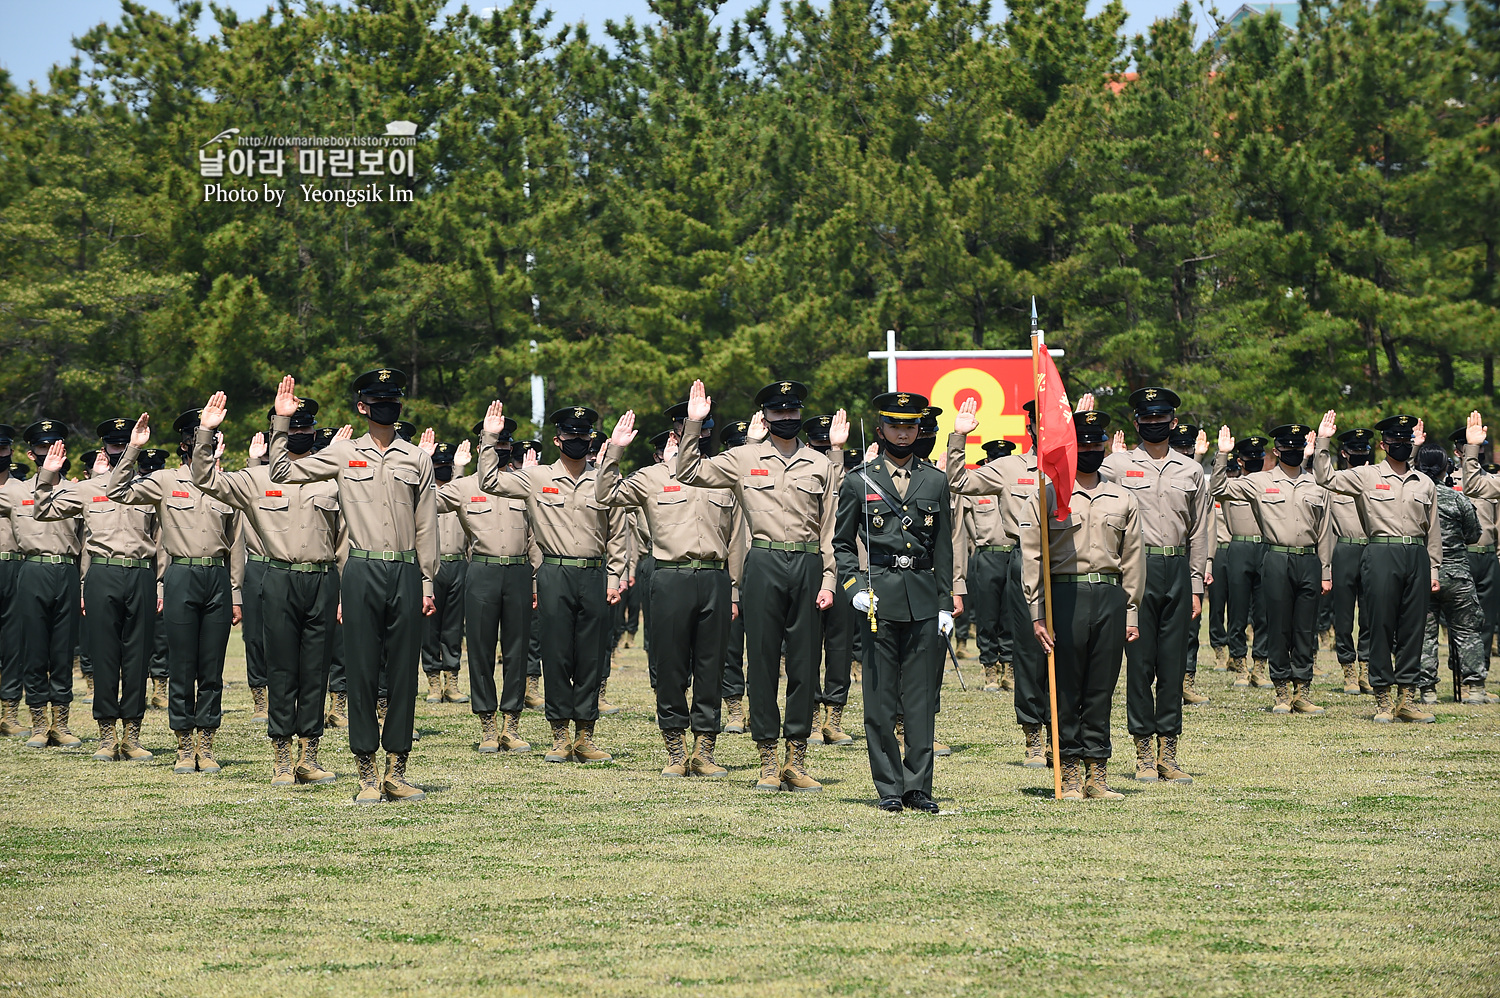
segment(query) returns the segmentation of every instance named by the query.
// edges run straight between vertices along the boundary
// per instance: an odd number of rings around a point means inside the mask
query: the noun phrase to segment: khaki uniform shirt
[[[521,499],[499,499],[482,490],[478,474],[452,480],[439,486],[437,494],[438,514],[449,513],[455,514],[461,527],[472,542],[472,554],[491,557],[531,557],[534,566],[539,563],[539,555],[532,541],[526,513],[526,501]]]
[[[396,436],[383,452],[368,432],[355,440],[335,440],[322,450],[293,461],[287,447],[290,417],[273,416],[269,456],[273,483],[296,484],[333,480],[337,483],[339,503],[351,548],[375,552],[413,552],[422,577],[423,597],[431,597],[439,564],[434,475],[430,458],[418,447]]]
[[[440,503],[437,517],[439,540],[439,553],[442,558],[466,557],[468,552],[468,537],[456,512],[443,512]]]
[[[76,558],[82,554],[84,531],[81,521],[69,518],[45,519],[37,515],[39,501],[42,497],[37,490],[41,483],[39,474],[24,483],[11,478],[0,491],[0,516],[6,519],[14,530],[16,549],[24,555],[70,555]]]
[[[696,560],[726,562],[734,585],[739,586],[745,553],[734,543],[738,514],[733,495],[721,490],[691,488],[672,478],[667,463],[656,464],[638,470],[622,480],[618,464],[623,451],[612,442],[607,443],[596,472],[596,495],[599,501],[612,507],[638,507],[649,537],[649,551],[658,564]]]
[[[770,439],[757,442],[751,441],[711,458],[704,458],[696,447],[680,447],[674,475],[682,484],[733,491],[743,510],[752,540],[815,545],[822,562],[821,590],[834,591],[837,577],[833,549],[833,539],[843,472],[841,450],[836,465],[826,456],[801,442],[789,456],[783,456]],[[683,440],[697,439],[701,422],[689,419],[684,425]]]
[[[246,544],[253,536],[259,540],[263,557],[289,563],[331,563],[335,561],[344,535],[336,484],[324,481],[304,485],[272,482],[269,466],[261,465],[231,472],[221,472],[213,458],[212,432],[199,429],[191,465],[194,481],[209,495],[241,510],[247,523]]]
[[[1330,492],[1331,513],[1335,533],[1337,538],[1364,539],[1366,535],[1354,497],[1335,492]]]
[[[596,499],[596,471],[587,469],[575,480],[561,461],[517,470],[501,470],[494,449],[496,434],[483,433],[477,474],[484,491],[501,498],[525,500],[534,536],[544,556],[567,558],[599,558],[605,561],[608,589],[618,590],[627,576],[628,524],[624,509],[612,509]]]
[[[1250,503],[1236,500],[1235,493],[1231,492],[1226,495],[1219,494],[1217,506],[1225,528],[1225,543],[1241,537],[1262,540],[1260,524]],[[1242,475],[1237,479],[1228,479],[1226,471],[1226,481],[1238,481],[1249,476]],[[1255,472],[1251,474],[1264,474],[1264,472]]]
[[[156,559],[157,577],[161,576],[165,566],[164,552],[159,552],[159,531],[155,513],[146,507],[120,504],[107,495],[108,475],[94,477],[78,482],[60,482],[60,476],[43,468],[37,474],[36,515],[41,520],[62,520],[76,516],[82,520],[85,531],[84,553],[87,560],[98,558]]]
[[[1102,479],[1092,492],[1075,483],[1068,518],[1059,522],[1055,517],[1056,504],[1051,483],[1047,483],[1049,560],[1051,575],[1118,574],[1127,599],[1125,626],[1138,626],[1138,610],[1145,589],[1145,557],[1138,505],[1131,490]],[[1042,578],[1041,529],[1027,529],[1021,543],[1023,594],[1029,604],[1033,621],[1045,620]],[[1041,510],[1034,506],[1030,516],[1034,523]],[[1027,639],[1016,634],[1017,641]]]
[[[1465,445],[1463,449],[1462,476],[1464,486],[1459,489],[1474,505],[1481,529],[1481,535],[1476,544],[1480,546],[1489,546],[1497,544],[1497,515],[1500,511],[1500,482],[1483,470],[1478,460],[1480,445]]]
[[[1442,561],[1442,538],[1434,483],[1427,476],[1410,468],[1402,475],[1387,461],[1344,470],[1334,470],[1327,438],[1319,437],[1314,451],[1314,474],[1317,484],[1336,493],[1352,496],[1367,537],[1411,537],[1424,539],[1429,556],[1432,580],[1436,582]]]
[[[192,481],[189,467],[163,469],[144,476],[135,474],[140,449],[128,444],[126,450],[110,475],[106,494],[115,501],[127,504],[154,507],[161,532],[161,546],[167,556],[177,558],[225,558],[229,566],[233,604],[240,605],[244,573],[245,547],[240,524],[241,516],[235,509],[203,493]]]
[[[1179,547],[1187,550],[1193,595],[1203,595],[1204,577],[1214,540],[1214,523],[1207,479],[1199,463],[1169,448],[1165,457],[1157,462],[1142,446],[1129,451],[1107,455],[1099,473],[1105,478],[1130,490],[1139,505],[1142,540],[1147,547]]]
[[[978,468],[966,469],[966,436],[954,432],[949,436],[946,470],[950,487],[953,491],[976,499],[973,508],[977,511],[987,509],[976,501],[985,497],[999,497],[1000,529],[1006,539],[994,542],[1019,546],[1024,528],[1032,527],[1038,487],[1044,477],[1039,473],[1034,452],[1010,455],[993,460]]]
[[[1311,474],[1289,475],[1279,463],[1270,470],[1230,479],[1227,473],[1227,454],[1216,459],[1211,480],[1211,493],[1228,501],[1237,500],[1250,507],[1256,520],[1256,530],[1268,545],[1316,549],[1321,565],[1321,580],[1331,580],[1333,547],[1336,537],[1332,527],[1330,493],[1315,482]]]
[[[17,545],[15,532],[9,517],[0,516],[0,552],[18,553],[19,549]],[[4,483],[0,485],[0,491],[7,489],[14,489],[19,490],[23,484],[13,475],[7,475]]]

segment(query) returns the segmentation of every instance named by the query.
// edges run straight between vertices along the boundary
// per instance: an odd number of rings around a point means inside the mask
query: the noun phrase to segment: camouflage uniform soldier
[[[1428,598],[1419,686],[1423,703],[1437,703],[1436,686],[1438,679],[1438,629],[1440,621],[1448,630],[1450,646],[1450,663],[1456,662],[1463,677],[1477,676],[1482,665],[1484,617],[1468,562],[1467,546],[1478,541],[1481,530],[1476,510],[1470,500],[1447,484],[1449,465],[1446,449],[1437,442],[1425,442],[1418,447],[1414,460],[1415,467],[1434,481],[1441,530],[1443,559],[1438,571],[1440,586]]]
[[[1472,412],[1468,420],[1463,458],[1465,497],[1471,501],[1483,502],[1500,498],[1500,478],[1479,464],[1479,451],[1488,434],[1478,412]],[[1463,688],[1462,701],[1469,704],[1495,703],[1498,699],[1486,692],[1488,630],[1481,624],[1474,643],[1478,645],[1477,654],[1460,655]],[[1458,611],[1456,607],[1450,610],[1449,632],[1450,636],[1450,655],[1456,651],[1460,632],[1455,621]],[[1443,573],[1447,568],[1448,537],[1444,518],[1444,564],[1439,576],[1445,590],[1450,583]],[[1479,615],[1484,616],[1476,586],[1475,601],[1480,607]],[[1440,517],[1445,517],[1447,511],[1440,505]],[[1425,654],[1427,650],[1424,643],[1424,679],[1426,672]],[[1432,598],[1442,599],[1442,590]],[[1466,540],[1467,545],[1475,544],[1473,540]],[[1429,619],[1429,636],[1433,624]],[[1432,676],[1435,682],[1435,662]]]

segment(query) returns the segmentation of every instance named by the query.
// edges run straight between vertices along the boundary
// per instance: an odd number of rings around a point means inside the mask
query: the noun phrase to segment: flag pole
[[[1050,563],[1049,518],[1045,476],[1038,474],[1039,527],[1041,535],[1042,575],[1045,626],[1049,637],[1054,636]],[[1051,649],[1047,653],[1047,674],[1050,714],[1049,718],[1052,765],[1054,777],[1054,799],[1061,800],[1062,778],[1057,720],[1058,716],[1055,653]],[[1040,395],[1041,373],[1040,357],[1043,345],[1043,334],[1037,327],[1035,300],[1033,295],[1031,316],[1033,373],[1036,416],[1034,424],[1036,430],[1038,471],[1041,472],[1041,460],[1043,424]]]

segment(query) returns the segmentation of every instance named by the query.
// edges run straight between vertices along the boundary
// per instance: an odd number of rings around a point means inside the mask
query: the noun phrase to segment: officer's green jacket
[[[888,470],[888,459],[881,457],[848,473],[841,485],[833,545],[841,598],[851,600],[857,591],[873,583],[879,619],[902,621],[932,619],[941,611],[952,611],[953,579],[952,514],[946,476],[934,467],[914,458],[910,463],[910,481],[905,498],[901,497]],[[918,569],[874,564],[884,557],[920,559]],[[868,574],[860,569],[859,546],[866,541],[866,524],[871,565]]]

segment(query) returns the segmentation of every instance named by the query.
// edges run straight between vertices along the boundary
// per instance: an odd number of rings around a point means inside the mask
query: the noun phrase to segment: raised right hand
[[[55,441],[50,447],[43,462],[43,468],[55,474],[60,473],[66,461],[66,445],[61,441]]]
[[[150,441],[149,414],[142,413],[131,432],[129,444],[138,449],[144,448]]]
[[[1235,444],[1235,439],[1227,426],[1222,424],[1218,434],[1218,450],[1220,454],[1227,454],[1233,451]]]
[[[295,415],[298,405],[298,400],[295,394],[295,380],[290,376],[284,376],[279,384],[274,404],[274,410],[278,416],[289,417]]]
[[[497,435],[503,431],[504,427],[503,406],[499,400],[491,401],[485,415],[482,428],[483,432]]]
[[[227,414],[227,396],[221,390],[213,394],[200,412],[200,426],[212,430],[217,429],[223,422]]]
[[[708,418],[712,409],[712,399],[706,393],[705,386],[701,380],[695,380],[690,391],[687,416],[689,420],[701,421]]]
[[[961,404],[955,417],[954,426],[954,432],[968,435],[978,428],[977,412],[978,399],[971,396]]]
[[[1488,434],[1487,428],[1484,424],[1480,413],[1476,410],[1471,412],[1468,418],[1465,433],[1466,444],[1474,445],[1483,444]]]
[[[1328,410],[1324,415],[1318,428],[1317,434],[1319,438],[1325,439],[1333,437],[1337,433],[1336,418],[1336,414],[1334,410]]]
[[[632,410],[627,410],[616,423],[610,438],[610,443],[622,449],[628,446],[634,439],[637,433],[634,429],[635,415]]]

